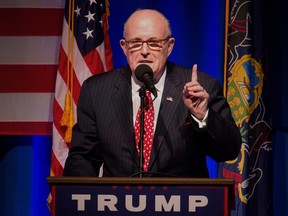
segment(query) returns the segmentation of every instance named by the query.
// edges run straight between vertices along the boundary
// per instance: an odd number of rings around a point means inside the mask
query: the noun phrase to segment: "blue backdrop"
[[[176,43],[172,54],[169,59],[175,62],[190,67],[197,62],[199,70],[205,71],[213,76],[223,83],[224,30],[225,0],[183,0],[179,1],[167,0],[128,0],[124,1],[114,0],[110,0],[110,7],[111,15],[109,18],[110,27],[109,32],[112,48],[114,65],[118,67],[126,64],[126,60],[119,45],[119,41],[122,37],[123,23],[132,12],[138,8],[152,8],[157,9],[166,15],[171,23],[173,35],[176,39]],[[0,215],[18,216],[39,215],[43,216],[50,215],[46,206],[46,200],[49,190],[46,179],[49,174],[50,162],[51,144],[52,140],[51,136],[0,136],[0,171],[1,175],[0,182]],[[285,70],[286,65],[279,63],[279,59],[283,62],[287,61],[287,42],[284,40],[288,38],[286,31],[284,36],[279,39],[271,34],[271,42],[269,46],[274,53],[279,53],[279,55],[273,55],[271,62],[270,67],[278,70],[273,70],[271,76],[271,86],[277,86],[277,92],[275,87],[270,95],[275,95],[275,109],[277,113],[274,124],[275,128],[274,145],[275,167],[274,171],[275,189],[275,215],[287,215],[287,209],[286,190],[287,178],[285,173],[287,165],[286,157],[288,153],[286,146],[288,143],[288,136],[287,121],[283,121],[287,116],[284,111],[288,108],[286,100],[287,92],[286,82],[287,74]],[[278,0],[278,5],[275,0],[274,16],[271,16],[269,25],[273,26],[276,33],[283,31],[283,27],[288,23],[287,18]],[[208,161],[212,178],[217,170],[213,161],[209,160]],[[281,40],[281,48],[276,49],[274,46],[275,41]],[[281,20],[278,26],[274,26],[273,20],[277,21]],[[279,9],[281,13],[276,13]],[[278,178],[281,174],[282,178]]]

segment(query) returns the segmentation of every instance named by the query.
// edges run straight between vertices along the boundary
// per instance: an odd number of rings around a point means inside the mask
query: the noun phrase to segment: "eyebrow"
[[[130,41],[133,40],[144,40],[138,37],[137,37],[135,38],[130,39]],[[152,37],[146,40],[145,41],[149,40],[160,39],[156,37]]]

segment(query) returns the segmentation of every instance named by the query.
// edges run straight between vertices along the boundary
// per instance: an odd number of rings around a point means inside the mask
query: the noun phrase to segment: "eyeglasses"
[[[126,41],[125,39],[125,43],[128,45],[128,49],[131,51],[137,51],[141,49],[144,43],[146,43],[150,50],[156,51],[160,51],[161,50],[163,46],[162,42],[167,41],[168,41],[170,37],[168,37],[164,39],[150,39],[145,41],[139,40],[134,40]]]

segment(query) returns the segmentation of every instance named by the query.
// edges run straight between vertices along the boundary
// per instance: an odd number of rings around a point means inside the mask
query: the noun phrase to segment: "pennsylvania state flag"
[[[219,173],[218,177],[231,178],[235,180],[235,208],[232,212],[231,216],[269,216],[273,215],[272,208],[272,182],[273,178],[272,163],[272,129],[270,125],[269,108],[268,103],[266,103],[265,93],[266,73],[265,57],[266,55],[264,27],[265,27],[264,18],[264,0],[226,0],[226,17],[225,70],[224,93],[231,108],[232,114],[240,130],[242,137],[242,146],[238,158],[232,161],[228,161],[220,164]]]

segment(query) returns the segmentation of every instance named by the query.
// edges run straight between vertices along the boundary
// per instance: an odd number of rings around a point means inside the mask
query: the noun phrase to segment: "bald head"
[[[124,25],[123,37],[126,39],[131,32],[130,31],[134,29],[139,27],[140,24],[144,31],[146,31],[152,28],[158,28],[160,27],[162,29],[158,29],[165,35],[165,37],[171,36],[171,29],[169,21],[163,14],[158,11],[150,9],[140,9],[131,14],[131,15],[127,20]]]
[[[124,26],[124,34],[123,32],[124,39],[120,39],[120,45],[123,51],[126,56],[127,60],[132,72],[134,72],[138,65],[143,64],[150,66],[154,74],[154,78],[157,79],[164,72],[165,66],[167,59],[171,52],[172,52],[175,40],[171,35],[170,25],[169,22],[164,15],[157,11],[146,9],[138,10],[131,15],[126,22]]]

